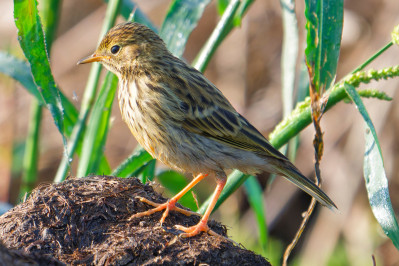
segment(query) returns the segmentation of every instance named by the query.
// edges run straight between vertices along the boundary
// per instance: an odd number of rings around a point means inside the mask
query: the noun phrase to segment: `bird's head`
[[[130,22],[126,22],[118,25],[109,30],[94,53],[91,55],[79,61],[78,64],[83,64],[95,62],[101,62],[107,69],[121,77],[125,77],[125,75],[133,75],[138,72],[138,68],[142,68],[147,65],[151,64],[151,60],[155,60],[161,58],[165,53],[169,53],[162,39],[153,31],[142,24]]]

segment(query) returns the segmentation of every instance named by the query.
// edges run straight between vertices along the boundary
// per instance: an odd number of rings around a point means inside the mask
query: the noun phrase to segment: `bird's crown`
[[[165,46],[161,38],[152,30],[146,26],[138,23],[132,22],[125,22],[127,23],[122,23],[112,28],[105,36],[99,45],[98,50],[106,49],[111,47],[116,44],[122,47],[129,45],[140,45],[161,46]]]

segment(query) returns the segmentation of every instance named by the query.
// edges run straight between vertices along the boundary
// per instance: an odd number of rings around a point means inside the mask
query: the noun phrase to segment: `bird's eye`
[[[115,45],[111,47],[111,53],[114,54],[118,53],[119,49],[120,51],[120,46],[116,45]]]

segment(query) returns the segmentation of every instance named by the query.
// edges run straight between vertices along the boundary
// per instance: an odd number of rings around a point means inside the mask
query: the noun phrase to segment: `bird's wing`
[[[207,114],[199,117],[197,116],[187,116],[183,122],[183,128],[191,132],[199,134],[218,141],[233,147],[244,150],[251,151],[256,153],[274,157],[280,159],[287,160],[284,156],[271,145],[258,130],[251,125],[246,119],[239,114],[231,112],[228,110],[216,107],[212,112],[207,112]]]
[[[181,122],[184,129],[197,134],[202,135],[238,149],[251,151],[265,156],[269,156],[284,160],[289,160],[272,146],[260,132],[235,110],[223,95],[214,85],[204,78],[201,82],[191,83],[191,86],[185,91],[189,93],[181,98],[184,111],[184,118]],[[201,89],[195,86],[202,84]],[[206,93],[200,93],[201,91]]]

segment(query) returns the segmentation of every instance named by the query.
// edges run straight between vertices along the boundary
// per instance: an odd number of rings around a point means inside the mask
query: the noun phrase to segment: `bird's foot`
[[[202,232],[206,232],[211,235],[217,236],[221,236],[218,234],[210,229],[206,223],[202,223],[202,221],[201,220],[198,224],[190,227],[186,227],[181,225],[176,225],[173,227],[185,233],[180,234],[179,236],[183,238],[186,238],[195,236],[201,233]]]
[[[205,232],[210,235],[216,237],[226,240],[235,244],[238,245],[236,242],[226,237],[219,234],[212,230],[208,227],[207,223],[203,223],[201,220],[198,224],[190,227],[187,227],[179,225],[175,225],[174,228],[176,229],[184,232],[179,235],[179,237],[183,238],[187,238],[195,236],[201,233],[201,232]]]
[[[176,202],[173,198],[162,204],[153,202],[143,197],[139,196],[137,198],[141,201],[145,203],[154,207],[156,207],[152,209],[132,215],[129,220],[130,220],[141,217],[150,215],[160,211],[165,210],[160,220],[160,222],[161,226],[164,222],[169,213],[169,211],[174,210],[179,212],[187,216],[195,215],[199,215],[200,214],[194,212],[183,209],[175,206]]]

